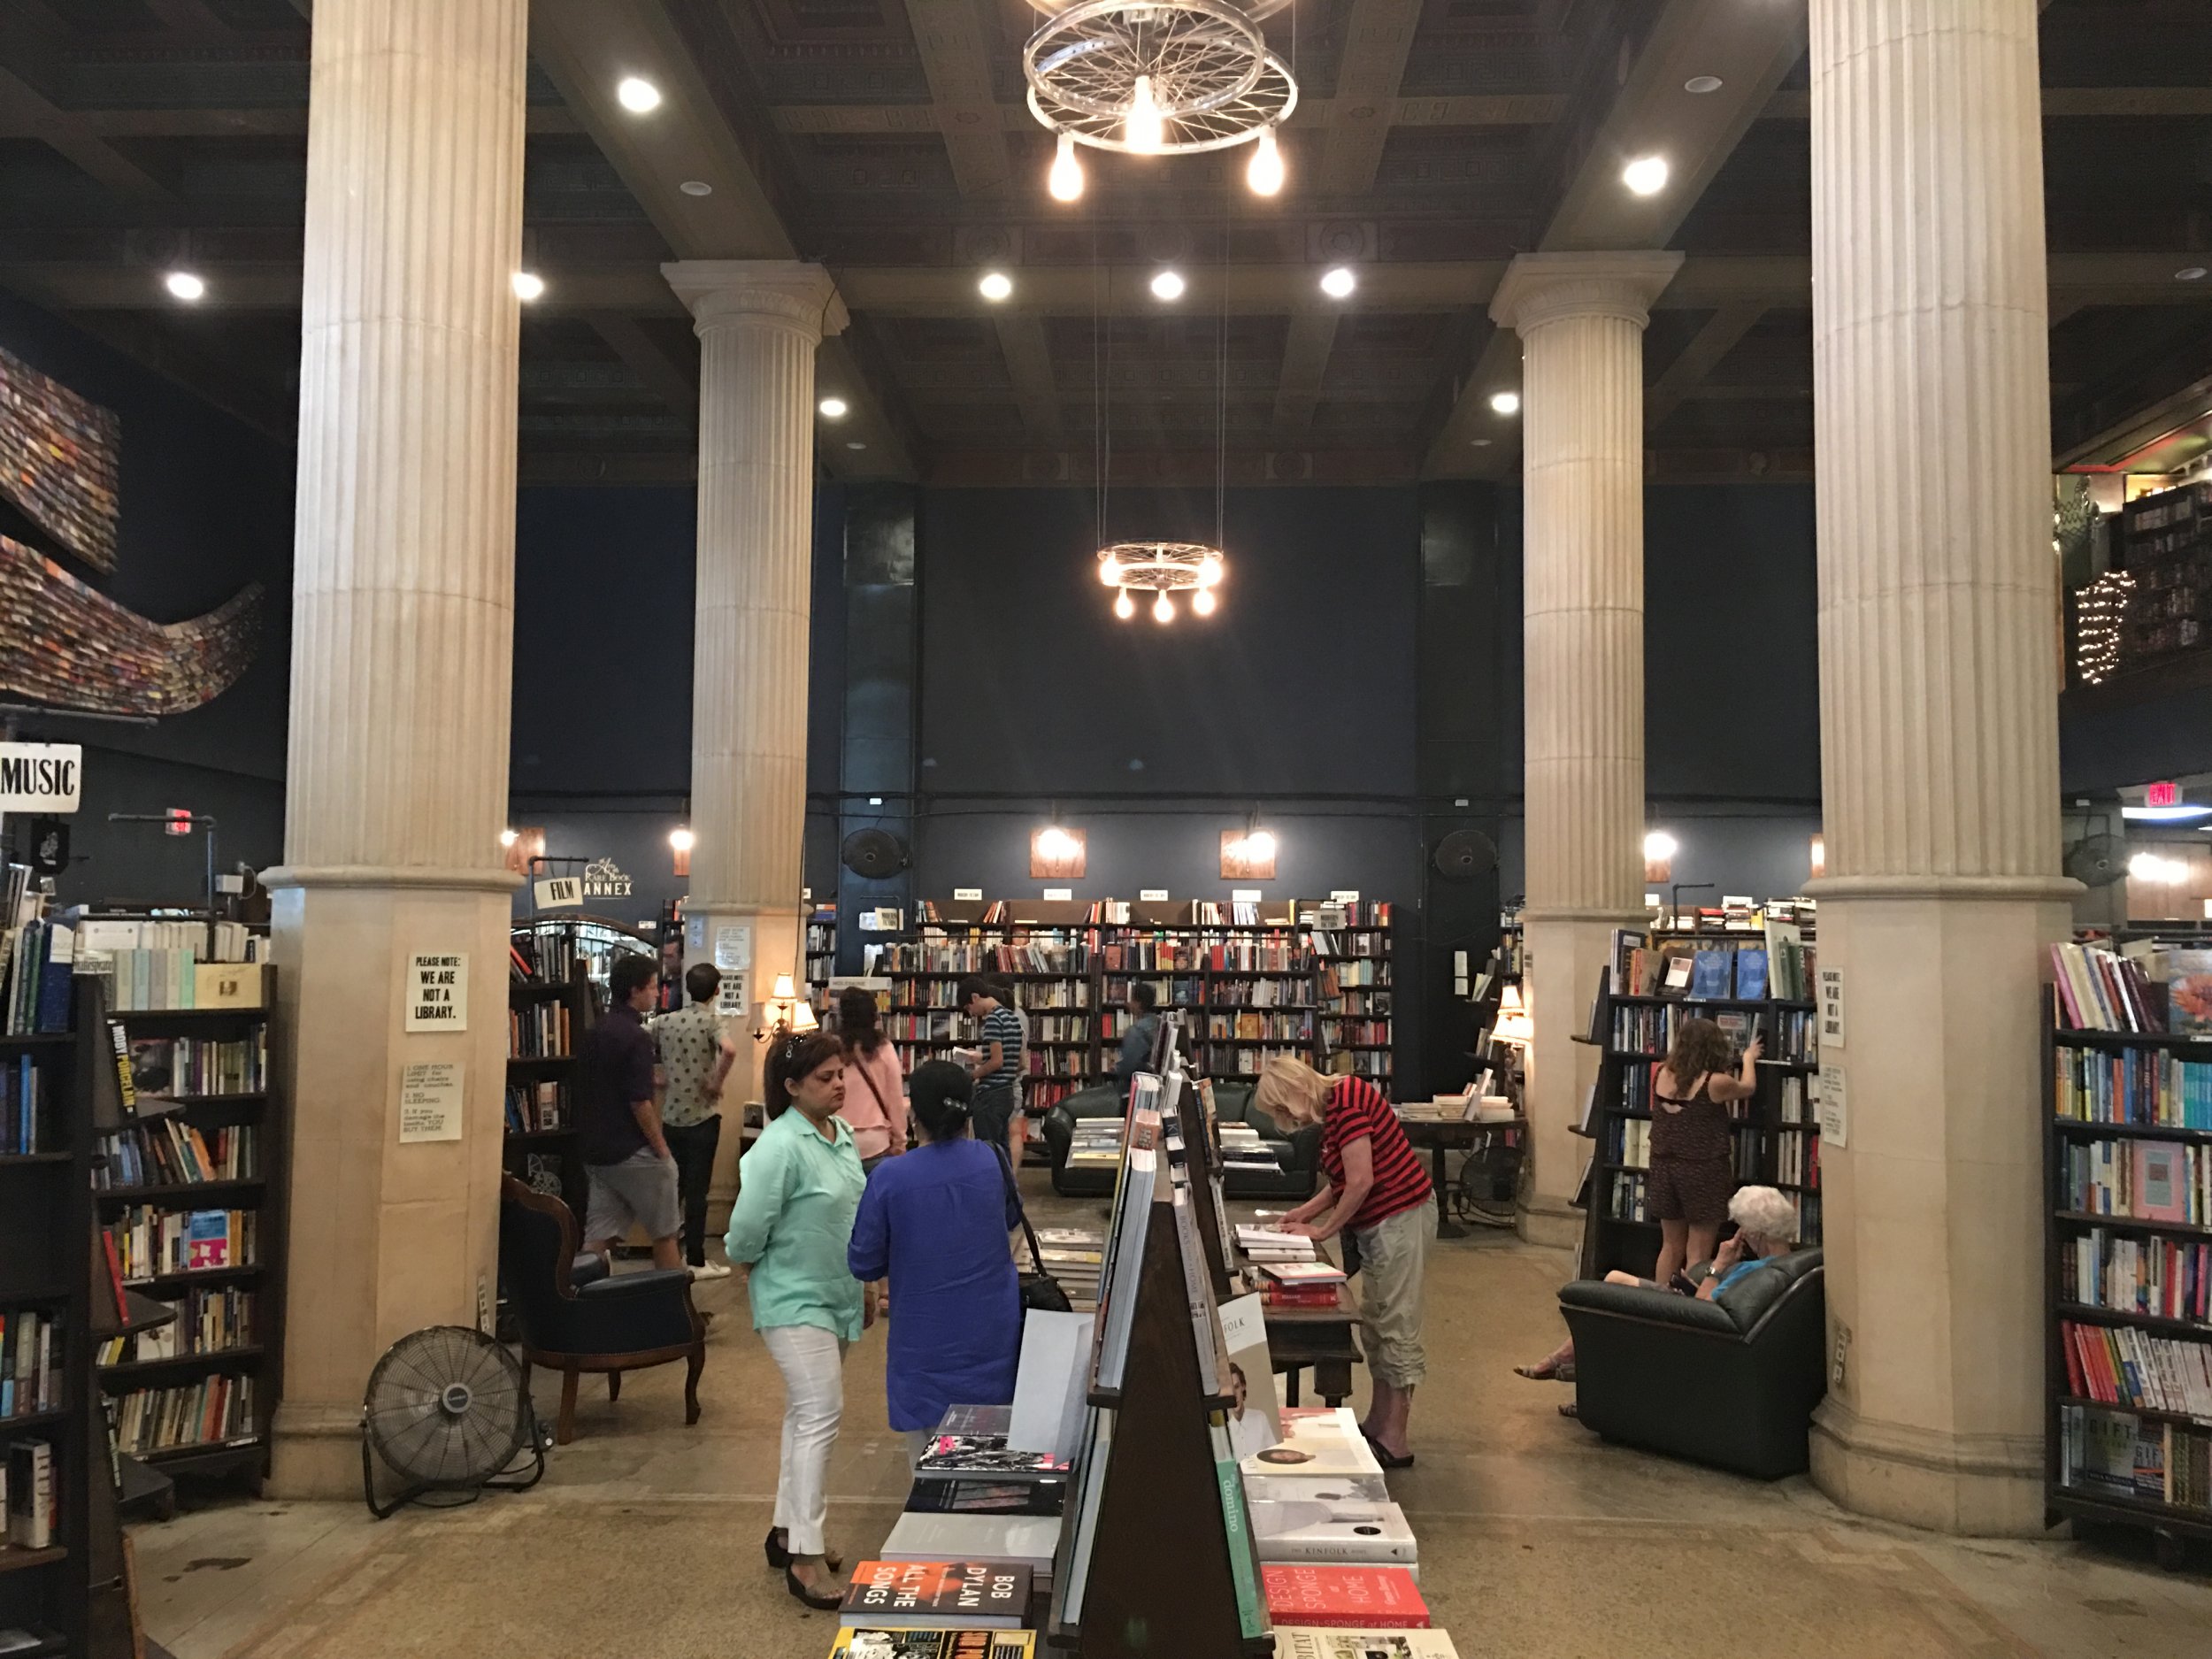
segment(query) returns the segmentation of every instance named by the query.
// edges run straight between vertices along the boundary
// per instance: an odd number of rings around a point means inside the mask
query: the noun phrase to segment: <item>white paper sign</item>
[[[706,933],[707,919],[703,914],[686,918],[686,949],[694,954],[703,952],[706,947]]]
[[[1046,901],[1072,901],[1072,887],[1046,887],[1042,893],[1042,898]]]
[[[1231,896],[1233,902],[1247,902],[1256,903],[1262,901],[1262,889],[1233,889]]]
[[[411,958],[404,1028],[411,1033],[426,1031],[464,1032],[467,1030],[467,957],[465,954],[414,954]]]
[[[752,946],[752,928],[749,923],[722,924],[715,929],[714,951],[714,965],[725,973],[749,971],[751,965]]]
[[[1360,893],[1356,889],[1339,889],[1331,891],[1328,901],[1333,903],[1352,903],[1359,902]]]
[[[1152,888],[1140,890],[1140,901],[1144,902],[1165,902],[1169,900],[1169,890],[1163,888]]]
[[[958,902],[980,902],[984,895],[980,887],[955,887],[953,894],[953,900]]]
[[[718,987],[716,1006],[718,1015],[724,1018],[741,1018],[745,1015],[747,1007],[747,973],[725,973]]]
[[[1839,1067],[1824,1066],[1817,1078],[1819,1099],[1819,1122],[1824,1148],[1847,1148],[1847,1109],[1845,1073]]]
[[[83,769],[81,745],[0,741],[0,811],[59,815],[73,813],[79,810]]]
[[[409,1063],[403,1069],[400,1094],[400,1142],[404,1143],[457,1141],[462,1138],[463,1064],[459,1062]]]
[[[537,908],[543,910],[581,907],[583,901],[581,879],[573,877],[557,877],[538,879],[533,887]]]
[[[1844,1042],[1844,973],[1840,968],[1823,966],[1817,970],[1820,1025],[1819,1042],[1823,1052],[1832,1047],[1841,1047]]]

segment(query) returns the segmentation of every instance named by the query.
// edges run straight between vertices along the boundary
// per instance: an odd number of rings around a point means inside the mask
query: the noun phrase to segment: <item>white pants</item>
[[[841,1364],[847,1343],[829,1331],[808,1325],[764,1328],[759,1334],[785,1380],[787,1400],[773,1525],[787,1532],[787,1547],[795,1556],[817,1556],[824,1555],[827,1468],[841,1418]]]

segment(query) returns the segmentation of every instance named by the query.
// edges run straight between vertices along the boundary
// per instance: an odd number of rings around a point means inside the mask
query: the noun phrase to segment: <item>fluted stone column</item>
[[[496,1202],[503,1112],[509,888],[497,835],[505,819],[511,665],[518,311],[511,280],[519,254],[525,96],[526,0],[319,0],[312,37],[285,866],[268,872],[280,982],[279,1056],[292,1118],[283,1400],[275,1422],[274,1490],[286,1496],[357,1494],[359,1405],[373,1361],[398,1336],[432,1324],[476,1325],[495,1294]],[[457,1064],[465,1093],[459,1140],[400,1143],[398,1099],[403,1067],[417,1062]],[[466,1031],[408,1034],[403,1027],[411,956],[419,953],[467,956]]]
[[[1823,1071],[1844,1073],[1848,1142],[1822,1148],[1832,1389],[1815,1419],[1814,1479],[1848,1509],[1947,1531],[1998,1535],[2040,1531],[2043,1381],[2038,987],[2047,941],[2066,935],[2071,882],[2061,880],[2047,303],[2036,0],[1813,0],[1811,33],[1821,681],[1826,865],[1819,895],[1818,963],[1844,975],[1843,1040],[1824,1040]]]
[[[729,1096],[741,1102],[758,1090],[757,1047],[744,1041],[779,973],[789,973],[803,991],[800,941],[814,490],[815,357],[821,338],[843,329],[848,316],[827,273],[817,265],[781,261],[684,261],[664,265],[664,274],[694,317],[702,351],[690,827],[695,834],[687,909],[686,961],[714,960],[718,942],[741,929],[749,955],[745,1018],[731,1024],[746,1056],[731,1074]],[[718,1196],[733,1191],[739,1137],[724,1134],[715,1186]]]
[[[1571,1206],[1588,1150],[1572,1133],[1597,1064],[1597,1050],[1578,1043],[1615,928],[1643,921],[1641,843],[1644,832],[1643,560],[1643,334],[1651,304],[1683,263],[1678,252],[1526,254],[1515,260],[1493,300],[1492,317],[1523,337],[1525,921],[1530,1004],[1537,1033],[1529,1071],[1534,1186],[1521,1220],[1525,1238],[1567,1245],[1579,1239],[1584,1213]]]

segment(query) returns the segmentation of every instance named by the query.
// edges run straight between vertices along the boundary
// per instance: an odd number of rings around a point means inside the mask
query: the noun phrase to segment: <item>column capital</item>
[[[1680,251],[1523,253],[1513,260],[1492,300],[1489,315],[1502,326],[1512,327],[1525,337],[1532,330],[1555,321],[1575,317],[1615,317],[1640,327],[1647,326],[1650,306],[1672,280],[1686,258]]]
[[[660,269],[677,296],[695,318],[695,331],[726,322],[753,320],[783,326],[804,334],[812,344],[843,331],[850,319],[831,277],[823,266],[810,262],[772,260],[685,260],[664,264]]]

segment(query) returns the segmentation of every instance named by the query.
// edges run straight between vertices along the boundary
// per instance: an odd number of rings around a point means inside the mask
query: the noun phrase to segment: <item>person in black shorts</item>
[[[1755,1034],[1738,1062],[1729,1039],[1712,1020],[1694,1017],[1680,1021],[1671,1049],[1654,1077],[1647,1212],[1662,1225],[1662,1247],[1653,1277],[1665,1286],[1691,1262],[1710,1260],[1736,1185],[1729,1103],[1755,1094],[1761,1041]]]

